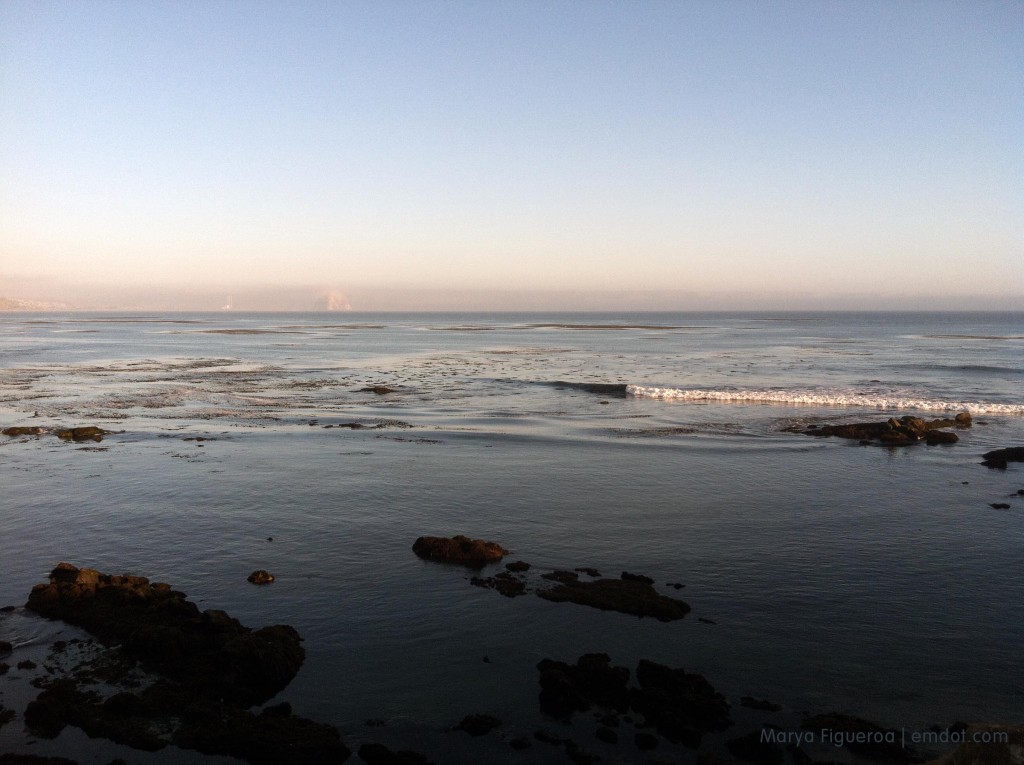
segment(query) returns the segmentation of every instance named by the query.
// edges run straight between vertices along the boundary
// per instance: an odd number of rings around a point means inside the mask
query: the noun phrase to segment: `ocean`
[[[249,626],[289,623],[303,636],[307,660],[282,694],[298,714],[336,726],[352,749],[371,741],[419,751],[438,763],[568,763],[564,750],[536,741],[523,752],[508,743],[543,728],[577,739],[606,763],[696,762],[695,751],[666,741],[651,754],[594,738],[594,717],[583,713],[568,727],[539,711],[537,662],[605,651],[614,664],[634,668],[642,657],[702,674],[732,704],[733,729],[709,737],[701,752],[721,753],[724,741],[767,722],[795,730],[805,713],[841,712],[909,731],[962,722],[1024,724],[1024,464],[994,470],[979,463],[987,450],[1024,445],[1024,313],[657,313],[627,314],[118,313],[0,313],[0,426],[98,426],[113,432],[100,442],[66,443],[52,435],[0,437],[0,607],[0,639],[15,644],[13,659],[44,657],[51,642],[76,631],[21,610],[29,592],[59,561],[168,582],[205,608],[223,609]],[[529,596],[512,598],[469,584],[474,572],[417,558],[410,549],[420,535],[492,539],[532,565],[531,588],[543,571],[592,567],[613,578],[625,570],[650,576],[661,593],[684,599],[693,610],[671,623]],[[886,447],[792,432],[810,425],[952,416],[966,410],[975,420],[954,445]],[[233,762],[172,748],[145,754],[67,729],[54,740],[34,740],[18,719],[0,728],[0,750],[71,756],[81,762]],[[34,671],[13,668],[0,682],[0,703],[19,712],[34,695]],[[451,728],[471,712],[494,715],[502,725],[480,738]],[[743,695],[772,700],[783,708],[768,717],[738,705]],[[245,580],[254,568],[272,571],[275,583],[258,588]]]

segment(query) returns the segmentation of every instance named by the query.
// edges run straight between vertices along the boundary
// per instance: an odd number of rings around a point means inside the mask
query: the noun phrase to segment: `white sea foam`
[[[943,412],[956,411],[966,411],[976,414],[1024,415],[1024,404],[1007,404],[991,402],[930,400],[859,392],[846,389],[818,390],[738,390],[716,389],[688,389],[627,385],[626,389],[627,395],[643,398],[651,398],[678,401],[701,401],[787,405],[831,406],[873,408],[888,410],[917,410]]]

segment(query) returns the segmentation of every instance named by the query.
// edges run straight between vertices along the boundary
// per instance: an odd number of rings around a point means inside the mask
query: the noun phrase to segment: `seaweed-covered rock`
[[[494,542],[470,538],[463,535],[457,535],[450,538],[443,537],[421,536],[415,542],[412,549],[417,556],[426,559],[459,564],[474,567],[481,567],[488,563],[500,561],[509,551]]]
[[[396,389],[383,385],[377,385],[367,386],[359,389],[359,392],[366,392],[373,393],[377,395],[385,395],[395,393]]]
[[[115,576],[61,562],[51,573],[49,583],[33,587],[26,608],[46,617],[61,620],[84,628],[106,644],[120,644],[125,652],[161,674],[188,685],[194,694],[223,698],[245,705],[261,704],[284,688],[296,674],[305,657],[298,633],[288,625],[276,625],[252,630],[220,610],[199,611],[198,607],[168,585],[139,576]]]
[[[729,706],[725,699],[703,676],[642,659],[637,666],[637,678],[640,688],[631,690],[630,701],[632,708],[644,715],[648,723],[653,724],[659,733],[672,741],[696,748],[705,733],[723,730],[732,724],[729,715]]]
[[[102,441],[103,436],[109,434],[110,432],[95,426],[84,426],[57,430],[56,434],[60,439],[78,442],[91,440],[97,442]]]
[[[17,426],[6,428],[0,431],[3,435],[12,437],[31,435],[36,436],[43,434],[43,428],[36,426]]]
[[[613,579],[607,578],[590,581],[580,581],[576,578],[565,578],[555,587],[537,590],[537,595],[547,600],[558,602],[571,602],[604,610],[610,610],[642,617],[652,617],[665,622],[681,619],[690,611],[690,606],[683,601],[657,593],[651,584],[634,579]]]

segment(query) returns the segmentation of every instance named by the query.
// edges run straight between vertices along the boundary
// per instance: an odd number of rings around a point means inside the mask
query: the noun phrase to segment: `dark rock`
[[[686,585],[682,583],[678,582],[673,583],[669,582],[671,583],[666,583],[666,586],[671,587],[677,590],[684,588]]]
[[[530,739],[526,737],[519,737],[509,741],[510,748],[519,751],[532,747],[532,743]]]
[[[79,726],[90,738],[102,737],[143,751],[157,751],[168,743],[209,754],[221,754],[242,758],[255,763],[276,763],[281,762],[313,764],[343,762],[350,754],[333,727],[294,716],[288,703],[281,703],[267,708],[258,714],[215,700],[196,698],[187,687],[159,680],[140,694],[119,692],[102,702],[97,694],[79,690],[73,679],[65,678],[52,683],[26,708],[25,719],[29,730],[40,737],[53,738],[66,725]],[[181,720],[168,742],[166,737],[168,718]]]
[[[353,430],[359,430],[367,427],[363,424],[358,422],[351,422],[347,423],[340,423],[335,426],[324,426],[326,427],[330,427],[347,428]]]
[[[86,426],[57,430],[56,434],[60,439],[78,442],[90,440],[97,442],[102,441],[102,437],[110,432],[94,426]]]
[[[25,608],[48,618],[58,619],[84,628],[106,644],[120,644],[125,654],[142,661],[148,668],[187,685],[194,695],[220,698],[248,706],[264,702],[284,688],[299,670],[305,656],[297,631],[283,624],[251,630],[222,611],[210,610],[202,612],[181,593],[138,576],[113,576],[63,563],[51,572],[49,583],[34,586]]]
[[[781,765],[785,758],[783,749],[773,742],[762,740],[761,731],[753,731],[740,737],[731,739],[726,742],[726,748],[731,754],[739,759],[764,765]]]
[[[509,562],[505,567],[509,572],[520,573],[528,571],[531,567],[529,563],[522,561]]]
[[[248,576],[247,581],[254,584],[261,585],[268,584],[274,582],[275,578],[272,574],[265,570],[256,570]]]
[[[597,739],[610,744],[617,744],[619,739],[618,733],[613,728],[602,726],[596,730],[595,735]]]
[[[623,571],[620,576],[621,579],[627,581],[635,581],[650,585],[654,584],[654,579],[641,574],[635,574]]]
[[[473,577],[469,582],[475,586],[493,589],[507,597],[514,597],[526,594],[527,590],[525,580],[514,576],[508,572],[501,572],[492,577],[485,578]]]
[[[562,738],[548,731],[542,729],[534,732],[534,738],[541,742],[557,746],[561,746],[564,742]]]
[[[704,733],[723,730],[732,724],[729,715],[729,706],[724,697],[701,675],[670,667],[646,660],[641,660],[637,669],[637,678],[640,688],[631,690],[630,704],[635,710],[643,714],[648,722],[654,725],[659,733],[672,741],[696,748]]]
[[[30,670],[34,669],[38,666],[34,661],[30,660],[23,660],[18,663],[17,666],[18,669],[26,670]]]
[[[1024,461],[1024,447],[1011,447],[1009,448],[999,449],[987,452],[983,456],[983,464],[991,468],[999,468],[1006,469],[1007,463],[1013,461],[1017,462]]]
[[[561,570],[556,570],[541,575],[542,579],[564,583],[576,582],[579,578],[577,573]]]
[[[11,721],[17,716],[14,710],[8,709],[1,704],[0,705],[0,730],[5,725]]]
[[[829,713],[804,718],[800,728],[818,733],[823,730],[828,730],[835,734],[842,734],[843,746],[850,751],[870,759],[897,762],[911,762],[915,760],[913,751],[901,746],[901,735],[899,731],[884,728],[878,724],[858,718],[838,713]]]
[[[565,742],[565,752],[570,761],[578,765],[591,765],[601,759],[599,756],[585,749],[574,741],[570,740]]]
[[[627,710],[629,702],[628,684],[630,673],[627,667],[611,667],[609,655],[601,653],[582,655],[574,665],[548,659],[539,662],[541,692],[539,698],[542,713],[560,719],[568,719],[575,711],[586,711],[594,705],[623,712]]]
[[[68,724],[76,725],[80,708],[100,700],[96,693],[84,693],[79,690],[75,682],[69,679],[61,679],[53,683],[36,698],[27,705],[24,715],[26,727],[31,734],[40,738],[55,739]]]
[[[0,657],[4,657],[8,655],[13,652],[13,646],[10,642],[6,641],[0,641]]]
[[[502,724],[499,719],[487,714],[472,714],[467,716],[453,729],[464,731],[474,737],[485,735]]]
[[[990,507],[997,509],[1010,509],[1011,505],[1004,503],[990,503]]]
[[[962,743],[939,759],[933,761],[928,765],[1019,765],[1024,751],[1024,725],[1008,725],[972,724],[963,731]]]
[[[367,743],[360,746],[358,756],[368,765],[433,765],[423,754],[408,750],[394,752],[383,745],[378,743]]]
[[[498,561],[509,552],[494,542],[470,538],[462,535],[458,535],[450,538],[425,536],[417,538],[412,549],[416,555],[425,559],[459,564],[477,568],[489,563]]]
[[[595,568],[591,567],[579,567],[574,570],[577,572],[584,573],[591,577],[598,578],[602,576],[601,572]]]
[[[6,675],[10,669],[10,665],[4,662],[0,661],[0,676]]]
[[[332,726],[292,715],[286,704],[270,707],[257,714],[238,708],[225,707],[212,701],[189,707],[180,727],[173,736],[173,742],[180,747],[194,749],[206,754],[238,757],[254,763],[291,763],[313,765],[344,762],[350,755],[350,751],[344,744],[338,731]]]
[[[950,427],[965,428],[970,427],[972,423],[970,413],[959,413],[954,419],[936,419],[928,421],[921,418],[908,415],[898,418],[891,418],[884,422],[871,422],[790,428],[790,432],[796,432],[819,437],[835,437],[856,440],[863,444],[869,444],[875,442],[890,446],[901,446],[910,445],[924,440],[930,444],[956,443],[958,438],[954,433],[938,431]]]
[[[642,751],[649,751],[655,749],[658,745],[658,740],[656,736],[652,734],[644,732],[639,732],[634,735],[634,742],[636,747]]]
[[[37,436],[43,434],[43,428],[35,426],[33,427],[18,426],[16,427],[10,427],[3,429],[0,433],[6,436],[13,437],[31,435]]]
[[[740,706],[765,711],[774,712],[782,710],[782,706],[778,704],[748,696],[745,696],[740,699]]]
[[[547,600],[558,602],[571,602],[604,610],[611,610],[642,617],[648,616],[667,622],[683,618],[690,610],[689,605],[682,601],[658,594],[650,584],[634,580],[597,579],[592,581],[567,580],[552,588],[537,590],[537,595]]]
[[[385,726],[386,722],[383,718],[369,718],[364,721],[364,724],[368,727],[381,727]]]

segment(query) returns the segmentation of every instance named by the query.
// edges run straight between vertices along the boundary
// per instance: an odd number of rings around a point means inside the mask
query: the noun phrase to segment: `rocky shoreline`
[[[55,642],[34,685],[41,691],[24,709],[25,729],[39,739],[55,739],[67,726],[148,753],[174,746],[212,755],[227,755],[254,763],[342,763],[353,754],[334,726],[295,715],[286,700],[264,706],[287,687],[305,660],[301,636],[291,627],[279,624],[252,630],[220,610],[201,610],[170,585],[131,575],[112,575],[62,562],[29,595],[26,611],[83,628],[92,639]],[[896,743],[896,729],[837,712],[800,714],[800,732],[784,731],[774,720],[794,717],[778,703],[746,695],[732,702],[701,674],[642,658],[634,669],[615,665],[607,653],[585,653],[572,662],[548,657],[537,663],[538,711],[561,728],[557,733],[542,727],[527,736],[487,712],[473,712],[451,727],[452,733],[504,742],[513,753],[536,749],[544,761],[559,751],[567,762],[591,765],[603,759],[594,749],[617,752],[617,761],[660,765],[677,761],[675,751],[691,751],[697,765],[759,764],[770,765],[826,765],[814,736],[838,736],[851,760],[905,765],[930,761],[938,765],[1020,765],[1024,728],[997,728],[1010,738],[981,748],[974,740],[952,738],[960,747],[945,754]],[[514,561],[488,579],[474,573],[469,583],[513,596],[533,591],[541,598],[673,622],[691,611],[687,603],[657,594],[653,578],[626,570],[615,580],[590,567],[542,572],[524,561]],[[459,537],[420,537],[413,549],[426,561],[453,563],[472,572],[497,563],[510,552],[496,542]],[[435,761],[418,752],[364,741],[355,753],[367,765],[430,765]],[[0,765],[23,763],[74,763],[67,759],[0,754]],[[646,611],[651,595],[670,602],[666,615]],[[0,727],[13,721],[17,713],[0,706]],[[997,730],[991,726],[958,725],[948,730]],[[524,592],[507,593],[508,581],[518,582]],[[0,660],[13,651],[11,644],[0,643]],[[573,595],[590,590],[601,594],[562,598],[566,589]],[[685,585],[676,581],[664,586],[677,590]],[[587,730],[600,747],[587,743]],[[521,762],[535,762],[527,752]]]

